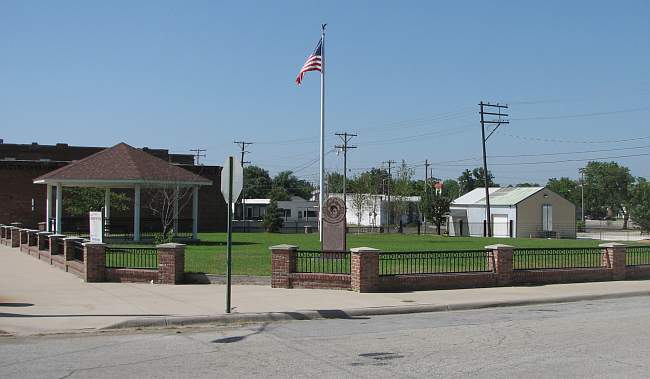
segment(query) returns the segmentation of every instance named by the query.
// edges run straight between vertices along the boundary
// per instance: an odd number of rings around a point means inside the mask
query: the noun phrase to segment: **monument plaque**
[[[327,199],[323,208],[323,221],[322,219],[323,233],[322,250],[333,252],[346,250],[346,208],[342,199],[333,197]]]

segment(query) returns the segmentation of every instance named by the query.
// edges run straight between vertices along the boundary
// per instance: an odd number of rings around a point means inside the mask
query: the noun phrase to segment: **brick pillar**
[[[47,232],[38,232],[37,235],[37,240],[38,250],[47,251],[45,250],[49,251],[48,244],[49,240],[49,236],[53,233]]]
[[[49,251],[50,255],[64,254],[63,253],[63,251],[60,251],[58,243],[59,240],[65,237],[64,235],[60,234],[50,234],[49,237]]]
[[[75,237],[65,237],[64,239],[63,237],[64,243],[64,249],[63,254],[66,261],[74,260],[75,243],[82,241],[83,241],[83,238]]]
[[[602,266],[612,270],[612,280],[624,280],[626,276],[626,245],[619,243],[604,243],[599,245],[602,250],[603,257],[602,260]]]
[[[23,227],[23,223],[19,222],[14,222],[10,224],[12,225],[10,226],[18,227],[16,228],[21,228]]]
[[[351,248],[351,290],[357,292],[377,292],[379,289],[379,256],[380,250],[368,247]]]
[[[13,226],[11,229],[11,244],[10,246],[15,248],[20,246],[20,229],[17,227]]]
[[[284,244],[282,245],[271,246],[269,249],[271,250],[272,288],[292,288],[289,274],[296,271],[296,258],[298,246]]]
[[[29,230],[27,236],[27,245],[30,246],[37,246],[37,230]]]
[[[4,224],[0,224],[0,244],[4,244],[5,240],[5,236],[6,226]]]
[[[501,244],[497,244],[493,245],[485,246],[485,250],[491,250],[493,255],[493,265],[490,266],[497,276],[497,285],[510,285],[512,281],[513,265],[513,246]]]
[[[176,284],[182,282],[184,271],[184,265],[185,245],[177,243],[167,243],[156,246],[158,255],[158,283],[163,284]]]
[[[105,245],[106,244],[93,242],[87,242],[83,244],[84,250],[84,265],[85,273],[84,280],[87,282],[101,282],[105,281],[106,266]]]
[[[20,251],[26,252],[29,253],[29,251],[27,243],[29,229],[19,229],[19,247]]]

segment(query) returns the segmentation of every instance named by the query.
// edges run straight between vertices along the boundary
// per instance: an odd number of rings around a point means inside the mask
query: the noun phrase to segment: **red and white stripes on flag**
[[[296,79],[297,85],[301,85],[303,78],[305,73],[311,71],[318,71],[322,72],[322,38],[318,44],[314,52],[309,56],[304,64],[301,69]]]

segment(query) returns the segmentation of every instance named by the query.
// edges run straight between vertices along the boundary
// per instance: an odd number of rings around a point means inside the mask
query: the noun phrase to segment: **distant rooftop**
[[[502,205],[506,206],[511,205],[515,205],[536,193],[544,189],[544,187],[506,187],[502,188],[498,187],[489,187],[490,201],[490,205]],[[452,206],[457,205],[485,205],[485,188],[477,188],[453,201]]]

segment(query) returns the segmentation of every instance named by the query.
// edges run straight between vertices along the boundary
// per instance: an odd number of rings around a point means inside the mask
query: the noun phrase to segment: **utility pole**
[[[339,136],[343,144],[341,145],[336,145],[335,148],[343,150],[344,160],[344,164],[343,169],[344,173],[343,182],[343,201],[346,207],[346,214],[347,212],[347,191],[346,187],[347,179],[347,150],[357,148],[357,146],[351,146],[347,144],[352,138],[358,136],[355,134],[345,132],[343,133],[335,133],[335,135]]]
[[[502,109],[508,109],[507,105],[485,103],[481,101],[479,104],[480,108],[480,118],[482,138],[483,165],[484,171],[485,201],[486,199],[486,224],[487,228],[486,233],[488,237],[492,237],[491,213],[490,210],[489,185],[489,179],[487,163],[486,148],[486,141],[494,134],[501,124],[509,124],[510,121],[504,120],[500,117],[506,117],[509,115],[501,112]],[[485,132],[485,124],[495,124],[495,126],[486,137]],[[498,113],[484,111],[484,107],[496,108]],[[484,115],[495,116],[499,117],[495,120],[485,120]]]
[[[582,168],[578,171],[580,171],[581,177],[580,188],[581,186],[581,217],[583,225],[584,228],[585,226],[585,218],[584,199],[584,169]]]
[[[428,161],[428,159],[425,159],[424,168],[425,166],[425,179],[424,183],[425,187],[425,196],[428,196],[429,192],[429,186],[428,181],[429,175],[428,177],[429,171],[429,166],[432,166],[431,165]],[[425,217],[426,211],[423,216],[424,222],[424,232],[426,235],[427,228],[427,224],[426,215]],[[422,204],[422,202],[419,203]]]
[[[238,145],[240,147],[241,153],[240,151],[241,157],[241,167],[243,168],[245,164],[247,164],[252,163],[249,161],[245,161],[245,154],[249,153],[251,152],[246,150],[246,146],[254,144],[252,142],[240,141],[234,141],[234,144]],[[242,190],[241,203],[241,221],[243,222],[245,218],[245,196]],[[243,186],[246,183],[242,183]]]
[[[388,212],[388,218],[387,216],[388,222],[388,226],[386,230],[387,234],[388,233],[390,232],[391,216],[391,206],[390,187],[392,179],[391,171],[392,165],[396,163],[397,162],[393,160],[389,160],[381,163],[383,164],[387,164],[388,166],[388,176],[389,174],[387,190]]]
[[[190,151],[194,152],[195,159],[195,163],[196,165],[200,165],[200,158],[202,157],[206,157],[206,155],[205,154],[201,154],[207,151],[206,149],[202,149],[198,148],[196,149],[190,149]]]

